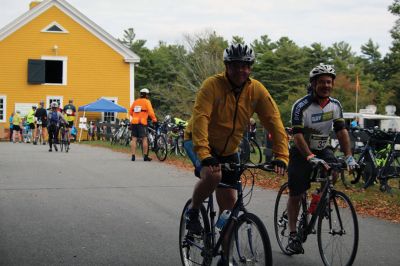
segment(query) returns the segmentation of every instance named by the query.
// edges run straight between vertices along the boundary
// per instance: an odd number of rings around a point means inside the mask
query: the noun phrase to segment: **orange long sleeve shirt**
[[[129,110],[129,114],[130,114],[132,118],[131,121],[132,124],[138,124],[147,125],[147,120],[149,115],[153,122],[157,122],[157,119],[150,101],[146,98],[139,98],[133,102]]]

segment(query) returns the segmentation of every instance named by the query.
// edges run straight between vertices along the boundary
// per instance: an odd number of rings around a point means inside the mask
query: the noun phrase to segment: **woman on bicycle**
[[[325,166],[327,162],[337,162],[332,150],[329,145],[329,137],[332,127],[334,130],[341,146],[346,157],[346,162],[350,170],[356,168],[357,164],[352,155],[350,147],[350,139],[344,122],[342,108],[340,102],[336,99],[330,97],[336,75],[334,68],[329,65],[320,64],[311,70],[309,77],[312,91],[308,94],[295,102],[292,108],[292,116],[291,120],[293,128],[293,135],[294,145],[290,150],[290,157],[288,169],[289,198],[287,207],[290,233],[288,244],[286,250],[292,254],[298,254],[303,253],[302,242],[298,239],[296,229],[296,224],[302,196],[310,187],[310,182],[308,179],[311,173],[313,164],[323,163]]]

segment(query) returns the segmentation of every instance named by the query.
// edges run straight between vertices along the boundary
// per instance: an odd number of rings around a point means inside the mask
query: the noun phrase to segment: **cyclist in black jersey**
[[[286,249],[289,253],[298,254],[303,252],[302,244],[301,240],[297,238],[296,225],[298,215],[302,196],[310,187],[310,182],[308,179],[311,173],[313,164],[323,163],[328,168],[326,162],[337,162],[329,143],[329,136],[333,127],[346,158],[346,162],[350,171],[356,168],[357,164],[352,155],[350,145],[350,139],[344,122],[342,108],[340,102],[330,96],[336,75],[334,68],[329,65],[320,64],[310,71],[310,84],[311,92],[302,98],[295,102],[292,108],[292,120],[294,144],[290,151],[288,170],[289,195],[288,204],[288,215],[290,235],[288,245]]]
[[[35,116],[37,120],[37,121],[41,121],[42,129],[42,135],[43,145],[46,145],[45,138],[46,140],[47,130],[47,111],[44,107],[44,102],[42,101],[40,101],[39,108],[36,109]],[[36,127],[35,130],[35,135],[36,137],[34,141],[34,144],[36,144],[39,136],[38,135],[38,127]]]

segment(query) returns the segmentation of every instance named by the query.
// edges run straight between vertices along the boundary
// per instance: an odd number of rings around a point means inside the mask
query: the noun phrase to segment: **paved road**
[[[70,153],[49,153],[46,146],[36,146],[24,144],[0,143],[0,265],[180,265],[177,241],[178,227],[180,212],[183,204],[190,195],[195,181],[190,172],[178,169],[165,163],[136,161],[131,163],[127,154],[118,153],[102,148],[95,148],[84,145],[73,145]],[[360,245],[355,265],[397,265],[400,260],[400,225],[382,221],[372,218],[360,218]],[[305,247],[305,255],[287,257],[280,253],[273,234],[273,208],[276,192],[257,189],[249,209],[262,216],[270,235],[272,245],[275,265],[321,265],[315,236],[311,236]]]

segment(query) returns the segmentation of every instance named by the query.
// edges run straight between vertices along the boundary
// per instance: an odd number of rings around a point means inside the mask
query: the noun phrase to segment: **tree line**
[[[276,41],[272,41],[268,35],[264,35],[250,43],[256,54],[256,61],[253,66],[252,76],[262,82],[267,88],[279,106],[284,124],[289,125],[291,107],[295,100],[305,95],[308,82],[308,75],[311,69],[321,62],[334,65],[337,73],[334,90],[332,96],[340,100],[345,112],[356,112],[355,99],[356,91],[358,87],[358,109],[363,108],[371,104],[378,106],[378,113],[384,113],[385,105],[395,105],[400,111],[400,0],[394,0],[387,11],[398,17],[391,31],[392,44],[387,54],[383,56],[380,52],[378,43],[370,39],[361,46],[361,54],[357,55],[349,44],[344,41],[337,42],[328,47],[316,42],[308,46],[301,47],[288,37],[282,37]],[[169,114],[185,119],[189,118],[196,93],[204,79],[210,76],[225,71],[222,59],[223,50],[231,43],[243,43],[243,37],[235,36],[229,41],[215,32],[206,32],[199,34],[185,35],[183,44],[168,44],[162,41],[153,49],[145,48],[146,40],[137,39],[133,27],[124,31],[123,37],[120,41],[141,57],[141,63],[136,67],[135,82],[137,88],[147,87],[151,92],[152,103],[159,117]]]

